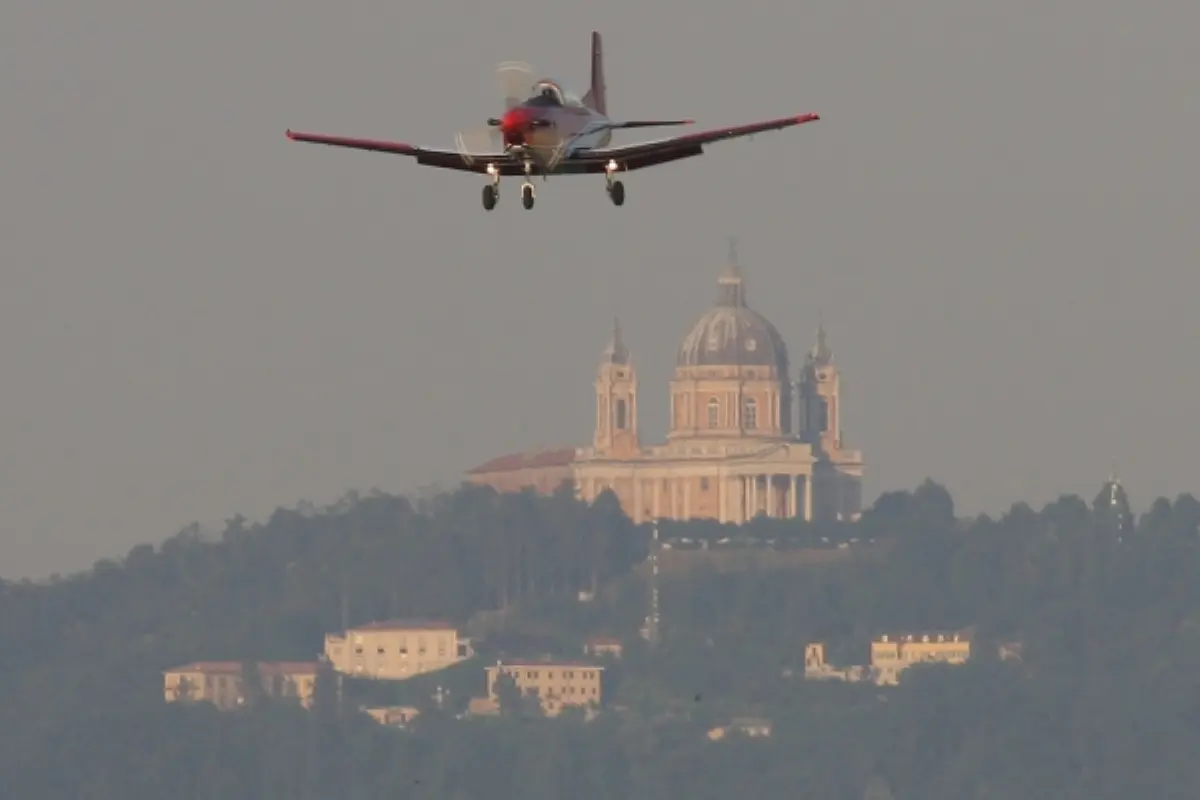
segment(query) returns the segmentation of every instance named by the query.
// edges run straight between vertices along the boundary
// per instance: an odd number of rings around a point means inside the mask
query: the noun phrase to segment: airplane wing
[[[818,114],[808,113],[730,127],[719,128],[641,143],[579,151],[563,162],[560,169],[565,172],[587,173],[602,172],[610,160],[618,163],[620,171],[629,171],[696,156],[703,154],[703,145],[719,141],[747,136],[763,132],[790,127],[821,119]]]
[[[310,133],[295,132],[289,129],[286,136],[293,141],[314,143],[337,147],[402,155],[414,158],[418,164],[454,170],[478,173],[486,173],[488,163],[494,163],[502,175],[518,175],[524,173],[523,165],[511,159],[504,153],[463,153],[458,151],[426,148],[403,143],[369,139],[353,138]]]
[[[604,126],[611,129],[627,129],[653,127],[661,127],[678,126],[694,124],[694,120],[688,119],[681,119],[677,120],[639,120],[615,122],[608,122]]]
[[[700,155],[705,144],[798,125],[821,119],[815,112],[731,127],[720,128],[635,144],[576,151],[558,164],[556,171],[569,174],[602,173],[609,161],[617,161],[620,171],[629,171]],[[418,164],[445,169],[485,174],[488,164],[493,164],[502,176],[524,175],[523,163],[506,153],[464,153],[454,150],[432,149],[404,143],[296,132],[289,129],[286,136],[292,140],[345,148],[404,155],[415,159]],[[647,127],[651,125],[686,124],[691,120],[681,120],[674,122],[649,122],[617,123],[622,127]]]

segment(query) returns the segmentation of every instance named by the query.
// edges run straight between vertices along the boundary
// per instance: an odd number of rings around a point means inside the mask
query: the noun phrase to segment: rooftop
[[[468,471],[468,474],[481,474],[495,472],[513,471],[524,469],[569,466],[576,458],[576,447],[560,447],[549,449],[543,449],[501,456],[488,461]]]
[[[352,626],[349,631],[396,631],[425,630],[434,631],[457,630],[456,626],[452,623],[442,620],[408,619],[391,619],[389,620],[375,621],[363,624]]]
[[[946,631],[947,630],[895,633],[887,633],[879,635],[874,641],[878,643],[915,643],[944,642],[959,641],[968,642],[972,640],[973,630],[969,629]]]
[[[602,670],[606,667],[589,662],[574,660],[520,660],[500,662],[487,667],[488,670],[508,668],[522,668],[526,669],[537,668],[541,669],[558,668],[569,668]]]
[[[164,673],[199,673],[215,675],[234,675],[239,674],[243,668],[243,662],[235,661],[202,661],[194,662],[164,670]],[[258,662],[257,666],[260,674],[279,675],[315,675],[318,667],[317,662]]]

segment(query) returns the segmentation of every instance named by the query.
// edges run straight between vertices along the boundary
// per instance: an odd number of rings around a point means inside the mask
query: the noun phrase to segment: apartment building
[[[388,680],[401,680],[448,667],[473,656],[469,639],[460,637],[456,628],[448,622],[420,620],[388,620],[361,625],[339,634],[326,634],[324,652],[335,670],[348,676]]]
[[[164,698],[166,702],[209,702],[223,710],[235,709],[245,703],[249,693],[243,683],[244,669],[242,662],[231,661],[195,662],[164,670]],[[311,707],[318,665],[314,662],[261,662],[256,664],[261,687],[267,696],[277,699],[295,698],[303,707]]]
[[[877,683],[887,685],[898,683],[900,673],[914,665],[924,663],[962,664],[967,662],[971,655],[972,636],[970,630],[945,632],[933,632],[881,635],[870,643],[870,667]]]
[[[498,707],[499,701],[496,684],[502,675],[511,676],[518,690],[525,696],[538,698],[545,716],[557,716],[564,707],[575,706],[587,708],[593,705],[600,706],[603,701],[603,667],[583,662],[553,661],[531,661],[527,662],[499,663],[486,668],[486,690],[489,703]]]

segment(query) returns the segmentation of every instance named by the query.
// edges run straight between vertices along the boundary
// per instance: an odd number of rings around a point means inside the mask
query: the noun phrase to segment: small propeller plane
[[[456,136],[457,150],[432,149],[404,143],[287,131],[290,140],[415,157],[417,164],[488,175],[489,183],[482,188],[482,204],[489,211],[498,203],[500,176],[525,176],[521,189],[524,209],[532,209],[536,193],[532,177],[565,174],[605,174],[607,192],[614,205],[624,205],[625,187],[616,174],[701,155],[705,144],[793,126],[820,119],[815,112],[730,127],[725,127],[634,144],[610,146],[613,130],[688,125],[691,119],[617,121],[608,117],[601,36],[597,31],[592,33],[590,89],[579,99],[552,80],[536,80],[529,91],[532,68],[520,62],[503,62],[498,68],[505,97],[505,115],[487,120],[488,128],[470,135],[461,133]]]

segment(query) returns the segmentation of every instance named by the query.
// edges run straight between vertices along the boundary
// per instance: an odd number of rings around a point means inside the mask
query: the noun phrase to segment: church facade
[[[678,350],[674,375],[669,383],[670,423],[665,443],[645,445],[640,439],[638,420],[639,387],[636,372],[617,323],[595,378],[596,412],[593,444],[505,456],[470,470],[467,481],[510,492],[530,488],[549,493],[568,481],[587,502],[611,489],[632,521],[710,519],[739,525],[757,516],[814,520],[855,519],[861,511],[863,465],[862,451],[845,448],[842,437],[840,375],[822,328],[793,381],[786,344],[774,326],[747,304],[742,269],[734,262],[719,275],[717,301],[693,326]]]

